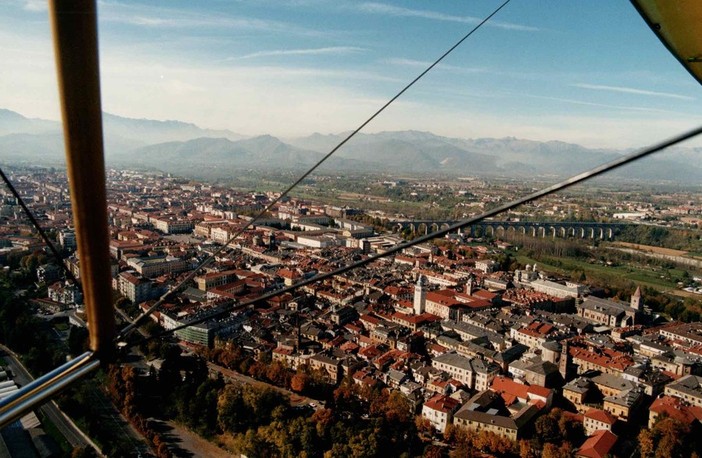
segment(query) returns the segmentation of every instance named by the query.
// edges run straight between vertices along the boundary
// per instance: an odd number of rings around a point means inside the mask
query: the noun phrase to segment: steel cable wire
[[[36,218],[28,207],[19,193],[1,168],[0,169],[0,176],[10,191],[17,200],[23,211],[44,241],[54,256],[65,272],[67,279],[72,280],[77,287],[82,289],[78,280],[66,264],[65,259],[57,249],[44,230]]]
[[[342,274],[346,272],[369,264],[375,261],[399,252],[405,249],[464,228],[524,204],[567,188],[653,154],[689,139],[702,134],[702,126],[696,128],[610,162],[600,165],[521,198],[504,204],[475,217],[455,223],[447,228],[436,231],[395,246],[378,255],[369,257],[327,273],[320,274],[287,287],[264,294],[254,299],[237,304],[224,306],[218,309],[214,309],[203,316],[163,332],[126,344],[127,347],[142,344],[154,339],[166,336],[182,329],[214,319],[222,318],[236,308],[243,308],[261,301],[270,299],[279,295],[294,291],[304,286]]]
[[[229,244],[242,234],[284,197],[286,196],[306,178],[320,166],[394,102],[459,46],[486,23],[512,0],[506,0],[474,27],[452,46],[380,108],[347,136],[278,196],[271,201],[268,205],[251,220],[241,228],[236,231],[226,242],[203,261],[171,290],[165,293],[150,308],[145,311],[130,324],[120,331],[117,340],[121,339],[141,323],[146,318],[160,308],[168,298],[179,291],[196,276],[199,271],[211,263],[213,259],[227,248]]]

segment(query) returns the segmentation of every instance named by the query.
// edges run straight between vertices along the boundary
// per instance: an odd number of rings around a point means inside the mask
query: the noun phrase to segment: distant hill
[[[61,164],[65,162],[64,155],[62,134],[58,132],[39,134],[16,133],[0,136],[0,161],[19,164],[48,165],[52,166]]]
[[[388,171],[395,170],[406,172],[441,173],[457,171],[479,173],[487,173],[496,171],[496,158],[489,154],[482,154],[455,145],[447,138],[424,132],[410,131],[401,132],[386,132],[375,134],[360,134],[340,149],[336,154],[341,157],[358,160],[379,166]],[[313,136],[288,140],[292,145],[326,153],[343,139],[347,134],[322,136],[314,133]]]
[[[541,176],[564,177],[616,159],[628,151],[585,148],[580,145],[557,141],[541,142],[510,137],[469,139],[443,137],[428,132],[414,131],[402,131],[371,134],[360,134],[336,153],[342,157],[351,157],[381,164],[384,171],[391,167],[398,171],[415,171],[466,174],[497,174],[511,176]],[[702,148],[672,148],[670,150],[611,173],[616,176],[649,180],[702,180],[702,160]],[[306,137],[287,139],[290,144],[320,152],[328,152],[348,134],[325,135],[316,133]]]
[[[323,166],[322,170],[424,174],[495,175],[521,177],[561,177],[571,175],[616,158],[627,151],[591,149],[579,145],[557,141],[541,142],[510,137],[469,139],[445,137],[422,131],[401,131],[359,134],[346,144]],[[233,175],[247,169],[294,169],[309,168],[349,134],[316,134],[304,137],[280,139],[267,135],[248,138],[228,130],[203,129],[191,123],[128,118],[104,113],[106,156],[108,164],[120,166],[138,165],[186,175],[195,174],[200,177]],[[59,122],[28,118],[9,110],[0,109],[0,161],[54,165],[63,162],[63,144]],[[702,181],[702,148],[679,147],[616,172],[615,176],[643,180],[686,180],[696,182]]]
[[[16,112],[0,108],[0,136],[11,134],[40,134],[60,132],[60,123],[53,121],[27,118]]]
[[[321,159],[323,155],[319,153],[303,150],[287,144],[272,136],[266,135],[243,140],[234,141],[224,138],[199,138],[182,142],[169,142],[152,145],[136,149],[118,160],[153,167],[159,166],[173,172],[187,171],[197,167],[200,175],[204,169],[216,167],[220,172],[229,174],[236,173],[237,170],[254,168],[259,169],[289,169],[308,168]],[[324,166],[325,170],[338,169],[348,169],[363,170],[367,165],[360,162],[339,158],[332,158]]]
[[[226,130],[203,129],[193,124],[176,121],[164,121],[127,118],[103,112],[103,120],[105,135],[106,156],[108,160],[118,158],[125,153],[143,146],[171,141],[184,141],[204,137],[226,138],[236,140],[246,138],[242,135]],[[61,123],[54,121],[28,118],[18,113],[0,108],[0,159],[15,157],[18,153],[25,160],[47,160],[53,162],[63,160],[63,144]]]
[[[185,141],[202,137],[226,138],[232,140],[239,140],[246,137],[228,130],[214,130],[201,128],[193,124],[173,120],[161,121],[145,119],[136,119],[123,117],[107,113],[103,113],[103,120],[107,137],[114,136],[135,141],[142,145],[161,143],[171,141]]]
[[[512,137],[502,138],[465,139],[444,137],[427,132],[410,131],[384,132],[374,134],[360,134],[337,153],[343,157],[351,157],[378,162],[394,161],[400,163],[404,160],[421,168],[427,168],[442,171],[446,170],[483,172],[487,171],[512,174],[551,174],[572,173],[575,166],[590,166],[618,157],[617,152],[598,150],[591,150],[578,145],[555,141],[549,142],[541,142],[517,139]],[[320,152],[327,151],[340,141],[345,135],[328,135],[314,134],[308,137],[297,138],[288,140],[291,144]]]

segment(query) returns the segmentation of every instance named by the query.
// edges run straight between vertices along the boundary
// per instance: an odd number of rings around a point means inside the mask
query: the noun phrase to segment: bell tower
[[[425,275],[420,275],[417,282],[415,286],[414,297],[414,314],[417,315],[423,314],[425,310],[426,296],[426,291],[427,281]]]
[[[569,345],[567,340],[562,342],[562,349],[560,358],[559,363],[559,371],[564,381],[568,381],[570,361],[571,358],[569,352]]]
[[[636,290],[635,292],[632,296],[631,298],[630,307],[634,309],[639,312],[643,310],[643,305],[642,294],[639,286]]]
[[[470,275],[470,276],[466,284],[466,293],[469,297],[470,296],[473,294],[474,288],[474,280],[473,275]]]

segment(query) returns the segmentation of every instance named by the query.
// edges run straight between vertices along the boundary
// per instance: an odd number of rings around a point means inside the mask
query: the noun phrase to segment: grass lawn
[[[576,270],[584,272],[586,276],[592,275],[605,279],[616,276],[625,278],[636,283],[652,287],[660,291],[667,291],[676,288],[677,285],[673,279],[681,276],[683,271],[678,269],[673,269],[654,271],[648,269],[644,267],[638,268],[630,265],[610,266],[572,259],[566,258],[554,258],[548,257],[543,261],[538,261],[522,255],[516,255],[516,259],[523,264],[531,264],[535,263],[545,270],[565,275],[567,275]],[[661,278],[662,274],[666,278]]]

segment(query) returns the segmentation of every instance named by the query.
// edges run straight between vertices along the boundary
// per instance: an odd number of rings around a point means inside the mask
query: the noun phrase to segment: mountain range
[[[627,151],[619,150],[591,149],[575,144],[556,141],[541,142],[510,137],[470,139],[446,137],[419,131],[399,131],[357,135],[324,164],[321,170],[426,174],[481,175],[563,177],[615,159]],[[103,117],[107,165],[144,167],[188,176],[231,175],[249,169],[265,170],[298,169],[307,168],[318,161],[349,134],[314,134],[304,137],[280,139],[269,135],[247,137],[228,130],[204,129],[186,122],[127,118],[106,113]],[[59,165],[63,163],[63,144],[60,122],[28,118],[10,110],[0,109],[0,162],[42,165]],[[702,148],[685,148],[679,147],[659,156],[641,161],[614,173],[620,177],[643,180],[702,180],[702,167],[697,166]]]

